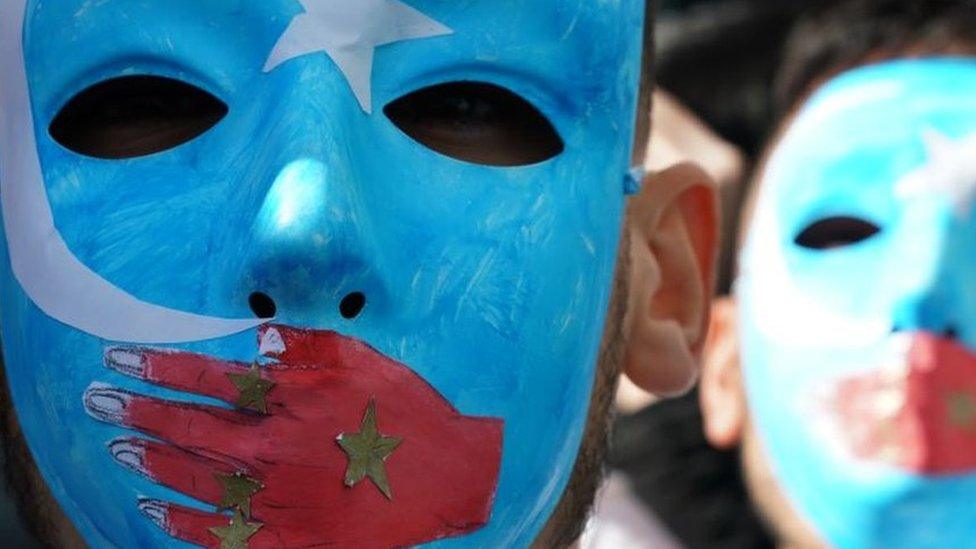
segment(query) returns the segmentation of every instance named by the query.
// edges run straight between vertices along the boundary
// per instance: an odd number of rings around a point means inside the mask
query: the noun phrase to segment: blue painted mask
[[[64,510],[91,546],[316,546],[520,546],[532,541],[548,518],[568,480],[582,436],[611,288],[623,210],[622,184],[630,161],[642,51],[644,0],[573,5],[500,0],[454,3],[435,0],[170,0],[165,2],[2,0],[0,4],[0,179],[4,226],[0,296],[4,358],[16,412],[40,470]]]
[[[850,71],[825,85],[808,101],[777,146],[762,176],[760,195],[742,258],[743,274],[738,286],[744,369],[753,419],[779,481],[798,509],[827,541],[838,548],[968,546],[976,536],[976,514],[971,503],[976,487],[976,298],[973,200],[976,195],[976,62],[970,59],[931,59],[893,62]]]

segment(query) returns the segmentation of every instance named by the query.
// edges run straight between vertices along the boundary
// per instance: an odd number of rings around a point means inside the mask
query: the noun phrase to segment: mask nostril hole
[[[277,308],[273,299],[266,294],[259,292],[254,292],[249,297],[249,304],[252,311],[258,318],[265,319],[270,319],[275,317],[277,313]]]
[[[341,315],[345,318],[351,320],[359,316],[366,304],[366,296],[360,292],[355,292],[346,296],[341,302],[339,307]]]

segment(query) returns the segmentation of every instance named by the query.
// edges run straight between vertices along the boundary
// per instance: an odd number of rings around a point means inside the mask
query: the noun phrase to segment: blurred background
[[[0,494],[0,543],[3,547],[31,549],[38,546],[27,533],[22,524],[18,516],[13,500],[10,498],[6,475],[2,478],[3,490]],[[3,453],[0,451],[0,466],[4,466],[3,459],[4,461]]]
[[[747,183],[762,146],[775,128],[777,113],[776,89],[784,43],[797,17],[829,0],[660,0],[657,33],[657,82],[650,166],[659,169],[683,160],[695,160],[720,184],[724,222],[719,292],[727,295],[732,283],[734,244],[738,229],[736,222]],[[611,476],[584,541],[584,549],[687,547],[691,549],[719,548],[740,549],[766,549],[774,545],[748,501],[736,452],[717,452],[704,439],[697,392],[675,400],[656,402],[624,380],[618,398],[618,413],[611,452]]]
[[[663,167],[689,158],[701,162],[720,184],[726,221],[734,220],[743,196],[744,186],[762,143],[773,129],[775,113],[774,90],[783,42],[798,14],[822,2],[814,0],[659,0],[657,39],[657,92],[651,167]],[[611,460],[613,473],[598,507],[599,515],[587,535],[584,547],[715,548],[766,548],[772,545],[749,505],[742,485],[736,454],[712,451],[703,438],[696,394],[657,404],[625,383],[619,399],[620,418],[617,423]],[[0,541],[3,547],[35,547],[22,527],[6,490],[0,490]],[[726,223],[719,291],[728,292],[731,282],[734,223]]]

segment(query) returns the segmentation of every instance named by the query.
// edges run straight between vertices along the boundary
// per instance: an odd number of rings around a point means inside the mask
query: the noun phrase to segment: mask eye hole
[[[559,155],[565,150],[563,141],[550,121],[535,107],[526,100],[507,89],[492,84],[475,82],[454,82],[429,87],[411,93],[391,103],[384,108],[385,115],[403,132],[429,149],[455,159],[482,165],[506,167],[523,166],[539,163]]]
[[[871,222],[860,218],[845,216],[837,216],[818,220],[806,228],[795,238],[795,243],[804,248],[816,250],[827,250],[850,246],[866,240],[878,234],[882,228]]]
[[[172,149],[196,138],[217,124],[229,112],[226,104],[202,89],[175,79],[141,75],[115,78],[94,85],[80,92],[61,109],[50,125],[49,132],[53,139],[69,150],[87,156],[105,159],[122,159],[140,157]]]

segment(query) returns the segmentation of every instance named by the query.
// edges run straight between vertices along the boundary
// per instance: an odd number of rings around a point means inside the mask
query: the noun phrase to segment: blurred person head
[[[640,2],[584,4],[491,2],[274,0],[265,2],[178,0],[160,3],[0,0],[0,126],[0,163],[4,224],[0,286],[5,372],[11,398],[2,399],[12,476],[36,530],[53,546],[167,546],[186,542],[209,546],[416,545],[435,541],[441,546],[566,546],[577,538],[600,477],[611,395],[621,370],[648,391],[670,395],[693,383],[708,317],[717,229],[714,193],[704,172],[685,164],[640,179],[630,168],[642,164],[649,124],[653,11]]]
[[[749,492],[784,547],[939,547],[969,545],[976,537],[976,511],[970,503],[976,490],[976,286],[971,277],[976,267],[974,200],[976,196],[976,65],[976,6],[971,2],[861,1],[840,2],[801,21],[789,43],[780,85],[784,119],[767,149],[746,209],[734,303],[717,305],[701,393],[706,435],[719,448],[741,447]]]

